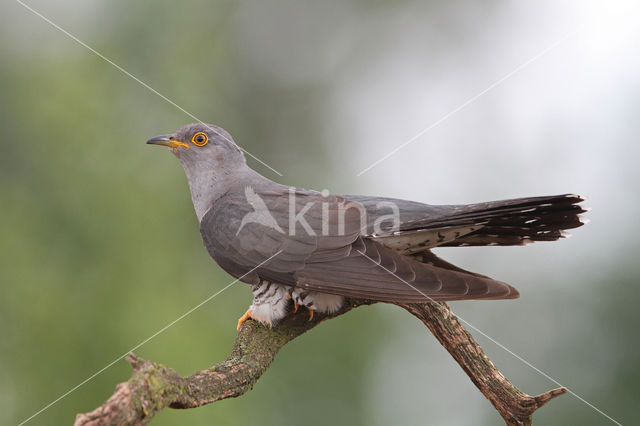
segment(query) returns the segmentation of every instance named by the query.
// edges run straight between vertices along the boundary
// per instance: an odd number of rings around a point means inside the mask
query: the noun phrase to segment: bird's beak
[[[177,141],[172,139],[170,135],[160,135],[150,139],[145,143],[150,144],[165,146],[172,148],[184,147],[190,149],[189,145],[183,142]]]

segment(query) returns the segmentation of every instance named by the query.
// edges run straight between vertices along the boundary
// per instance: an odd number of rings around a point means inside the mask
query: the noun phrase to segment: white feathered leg
[[[295,304],[305,306],[310,312],[310,320],[313,316],[313,311],[317,311],[321,313],[325,313],[332,314],[339,310],[344,305],[344,297],[342,296],[330,294],[314,292],[295,287],[291,292],[291,296]]]
[[[287,315],[289,300],[293,300],[296,305],[304,306],[309,310],[310,320],[313,318],[314,311],[331,314],[339,310],[344,305],[344,297],[336,295],[315,292],[265,281],[262,281],[260,284],[252,286],[254,296],[253,303],[242,317],[238,321],[238,331],[246,320],[253,319],[271,327],[281,319]]]
[[[246,312],[238,321],[237,329],[239,330],[244,322],[248,319],[253,319],[271,327],[287,314],[287,308],[290,298],[290,287],[262,280],[260,284],[251,286],[254,296],[252,304]]]

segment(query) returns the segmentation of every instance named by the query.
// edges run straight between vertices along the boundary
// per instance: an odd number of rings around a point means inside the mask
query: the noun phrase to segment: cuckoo
[[[246,320],[253,319],[270,326],[300,306],[306,308],[311,320],[314,312],[332,313],[340,309],[347,297],[395,303],[439,301],[512,299],[519,296],[518,291],[509,284],[457,267],[436,256],[430,249],[439,247],[486,246],[514,246],[539,241],[554,241],[565,236],[565,230],[581,226],[582,197],[571,194],[531,197],[462,205],[431,205],[412,201],[374,196],[336,195],[283,185],[270,180],[248,167],[242,151],[224,129],[213,125],[197,123],[184,126],[173,133],[152,138],[147,143],[168,147],[181,163],[186,174],[204,245],[219,266],[238,280],[251,285],[254,301],[238,322],[238,330]]]

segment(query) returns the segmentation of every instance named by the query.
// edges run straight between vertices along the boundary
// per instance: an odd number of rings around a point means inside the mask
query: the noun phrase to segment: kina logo
[[[242,219],[241,224],[236,234],[237,236],[246,224],[252,223],[256,223],[275,230],[284,235],[285,232],[279,225],[267,207],[264,201],[249,185],[245,189],[245,194],[247,202],[255,210],[246,214]]]

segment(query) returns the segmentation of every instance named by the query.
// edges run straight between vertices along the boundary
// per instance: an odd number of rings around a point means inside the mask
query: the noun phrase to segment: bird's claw
[[[243,323],[250,319],[252,319],[258,321],[264,325],[268,326],[271,330],[273,327],[273,322],[268,319],[263,319],[257,318],[252,315],[252,311],[250,308],[238,319],[237,330],[238,331],[240,331],[242,327]]]
[[[240,330],[244,322],[252,318],[251,315],[252,312],[250,308],[238,319],[237,327],[237,331],[241,331]]]

